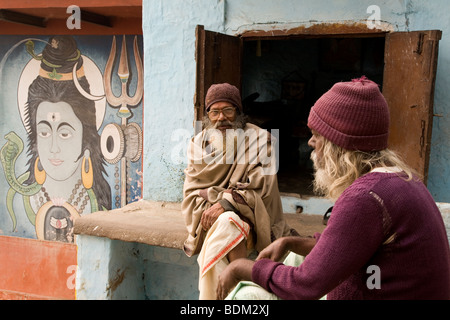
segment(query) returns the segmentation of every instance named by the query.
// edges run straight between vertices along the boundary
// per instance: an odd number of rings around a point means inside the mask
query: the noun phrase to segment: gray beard
[[[210,142],[212,147],[214,151],[219,152],[224,152],[224,153],[228,150],[232,151],[236,150],[235,141],[237,141],[237,139],[236,135],[231,132],[228,134],[222,132],[222,131],[215,129],[208,129],[209,142]],[[233,129],[229,129],[230,131]]]
[[[203,120],[203,126],[206,130],[208,135],[208,140],[214,151],[221,152],[225,152],[228,150],[235,151],[237,146],[236,147],[235,143],[237,139],[235,130],[244,128],[247,122],[246,118],[243,114],[239,114],[233,122],[227,120],[223,121],[217,121],[214,125],[211,121],[207,115]],[[223,132],[217,129],[219,126],[223,126],[227,125],[231,126],[229,135],[226,131]]]

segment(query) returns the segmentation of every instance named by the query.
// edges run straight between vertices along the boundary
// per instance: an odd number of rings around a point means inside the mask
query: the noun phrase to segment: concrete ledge
[[[164,247],[182,249],[184,241],[188,235],[181,212],[180,203],[155,202],[142,200],[126,205],[125,207],[108,211],[101,211],[86,215],[75,220],[74,225],[74,233],[79,234],[88,235],[130,242],[135,242]]]
[[[320,233],[324,230],[326,226],[322,223],[323,215],[299,213],[301,214],[290,214],[285,213],[284,216],[286,220],[290,227],[295,229],[301,236],[313,236],[316,232],[320,232]]]
[[[179,249],[183,249],[183,244],[188,234],[185,225],[181,212],[181,203],[157,202],[142,200],[126,205],[125,207],[113,210],[96,212],[91,214],[85,215],[75,220],[74,225],[74,234],[80,234],[101,237],[105,237],[110,239],[141,243],[156,246]],[[318,215],[298,214],[285,214],[288,224],[298,232],[301,236],[311,236],[316,232],[321,232],[325,227],[322,223],[322,216]]]

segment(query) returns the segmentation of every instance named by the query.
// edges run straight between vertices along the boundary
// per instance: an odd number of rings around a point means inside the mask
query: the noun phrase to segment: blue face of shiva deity
[[[36,115],[37,133],[37,147],[40,160],[42,166],[48,176],[57,181],[63,181],[67,179],[77,172],[80,172],[81,159],[78,159],[81,153],[82,147],[83,127],[81,122],[75,114],[72,108],[68,103],[62,101],[54,103],[45,101],[38,106]]]

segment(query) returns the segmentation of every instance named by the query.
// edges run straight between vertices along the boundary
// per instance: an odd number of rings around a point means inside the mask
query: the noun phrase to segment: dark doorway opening
[[[242,56],[242,94],[244,105],[244,112],[249,116],[249,121],[272,132],[278,130],[279,165],[278,178],[280,191],[286,193],[294,193],[302,195],[312,195],[313,170],[310,155],[311,149],[306,145],[311,135],[307,123],[308,114],[315,101],[335,83],[365,76],[382,86],[384,63],[385,37],[330,37],[272,40],[244,40]]]
[[[305,157],[310,155],[305,146],[309,137],[309,130],[306,126],[307,115],[314,102],[336,82],[345,81],[365,75],[382,86],[382,92],[388,103],[390,114],[389,148],[395,151],[414,169],[422,176],[422,180],[426,183],[429,163],[433,117],[433,103],[439,45],[442,34],[441,30],[427,30],[407,32],[386,32],[369,30],[337,24],[322,24],[310,29],[296,28],[288,30],[250,31],[234,36],[206,30],[200,25],[196,27],[196,86],[194,98],[194,118],[200,122],[204,116],[204,98],[207,90],[212,84],[227,82],[240,88],[251,121],[270,130],[278,128],[280,157],[278,174],[282,193],[311,194],[312,171],[310,161]],[[301,165],[302,158],[307,164]]]

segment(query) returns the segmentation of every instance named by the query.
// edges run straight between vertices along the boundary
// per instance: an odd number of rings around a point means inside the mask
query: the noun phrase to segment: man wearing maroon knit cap
[[[239,280],[252,280],[255,284],[247,295],[240,295],[236,288],[230,296],[247,298],[251,295],[261,298],[304,299],[318,299],[326,295],[326,299],[450,299],[450,249],[442,217],[431,195],[415,173],[393,152],[387,148],[389,128],[389,114],[387,104],[377,85],[365,77],[351,81],[337,83],[317,101],[310,111],[308,125],[312,132],[309,144],[314,150],[311,157],[315,168],[314,188],[316,192],[336,201],[325,230],[313,238],[285,237],[277,240],[260,253],[255,262],[247,259],[239,259],[230,264],[219,278],[218,297],[223,299]],[[296,266],[289,266],[278,261],[289,251],[306,257],[302,263]]]

